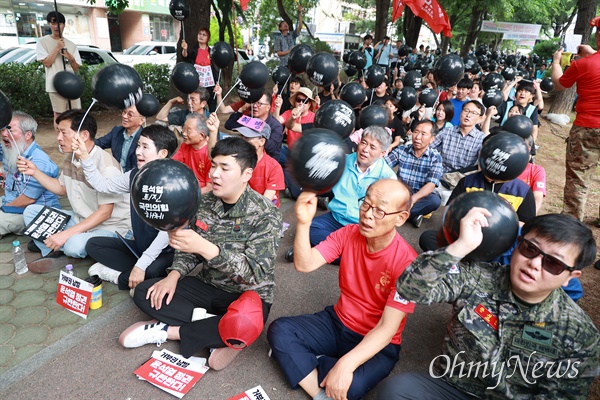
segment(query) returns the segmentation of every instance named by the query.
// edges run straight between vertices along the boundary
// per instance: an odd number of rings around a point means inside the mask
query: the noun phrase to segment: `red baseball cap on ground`
[[[240,350],[251,345],[260,335],[264,327],[262,302],[258,294],[254,291],[246,291],[236,300],[230,304],[226,313],[220,321],[218,327],[220,336],[225,344],[233,349]]]

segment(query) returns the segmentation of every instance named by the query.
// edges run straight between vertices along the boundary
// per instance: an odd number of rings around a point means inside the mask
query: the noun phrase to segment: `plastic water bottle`
[[[16,274],[23,274],[29,271],[25,257],[19,241],[13,241],[13,257]]]
[[[65,267],[66,273],[73,276],[76,276],[76,274],[74,270],[73,269],[73,265],[71,264],[67,264]]]

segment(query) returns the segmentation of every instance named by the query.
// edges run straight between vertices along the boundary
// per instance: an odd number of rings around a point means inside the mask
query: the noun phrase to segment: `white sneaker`
[[[156,320],[152,320],[148,321],[141,321],[132,325],[121,334],[119,338],[119,343],[126,348],[136,348],[146,344],[155,343],[159,346],[167,341],[167,332],[165,328],[167,325]]]
[[[98,275],[102,280],[110,282],[118,285],[118,278],[121,272],[110,268],[102,264],[97,262],[90,267],[88,271],[89,276]]]

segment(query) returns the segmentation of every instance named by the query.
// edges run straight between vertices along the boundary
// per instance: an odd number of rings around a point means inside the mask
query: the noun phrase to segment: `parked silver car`
[[[7,49],[0,56],[0,64],[14,62],[26,64],[36,61],[36,44],[24,44],[26,45],[17,46]],[[111,52],[94,46],[90,46],[76,45],[80,54],[83,63],[90,65],[96,65],[104,63],[109,64],[119,63],[118,62]]]

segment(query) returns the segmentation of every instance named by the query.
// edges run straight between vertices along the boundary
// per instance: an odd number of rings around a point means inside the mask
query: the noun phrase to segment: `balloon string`
[[[285,91],[285,89],[287,85],[289,80],[290,80],[291,76],[291,74],[289,74],[288,77],[285,82],[282,88],[282,94],[284,89]]]
[[[75,136],[76,138],[80,138],[79,137],[80,130],[85,119],[93,106],[97,101],[95,98],[92,98],[92,102],[86,111],[80,123]],[[72,153],[72,158],[71,163],[74,163],[75,159],[75,152]]]
[[[220,68],[219,70],[218,78],[217,80],[217,84],[221,85],[220,84],[220,82],[221,74],[222,70]],[[216,97],[216,93],[214,93],[213,98],[214,100]]]
[[[220,110],[219,109],[227,97],[236,86],[241,82],[239,78],[238,78],[234,84],[224,97],[223,97],[221,101],[216,108],[216,110]]]
[[[6,127],[7,130],[9,134],[9,136],[12,141],[14,146],[18,153],[18,156],[21,157],[22,155],[22,154],[11,131],[10,128],[11,127]]]
[[[371,97],[369,103],[370,106],[372,104],[372,100],[374,95],[374,89],[372,89],[371,92]]]
[[[182,38],[185,42],[185,32],[184,23],[185,22],[181,21],[182,31]]]

